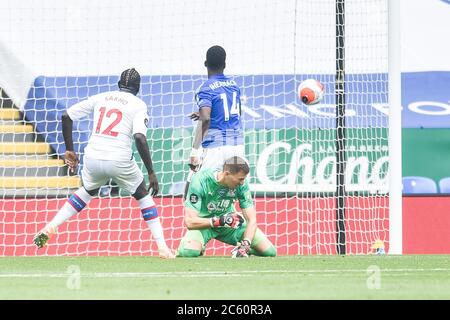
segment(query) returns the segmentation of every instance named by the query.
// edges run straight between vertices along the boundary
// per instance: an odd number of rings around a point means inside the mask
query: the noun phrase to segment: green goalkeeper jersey
[[[218,171],[214,169],[203,169],[193,175],[192,181],[189,186],[187,197],[185,201],[185,207],[193,209],[198,212],[200,217],[212,217],[235,211],[233,203],[238,200],[242,210],[253,206],[253,202],[247,181],[245,181],[243,185],[239,185],[236,189],[230,189],[219,184],[216,178]]]

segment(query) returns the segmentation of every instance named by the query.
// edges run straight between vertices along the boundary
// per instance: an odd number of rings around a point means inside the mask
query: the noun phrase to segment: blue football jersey
[[[211,107],[211,117],[209,130],[202,143],[203,148],[217,147],[227,145],[243,145],[243,132],[241,120],[241,111],[240,90],[236,83],[233,79],[222,74],[218,74],[211,77],[200,86],[195,96],[199,110],[203,107]]]

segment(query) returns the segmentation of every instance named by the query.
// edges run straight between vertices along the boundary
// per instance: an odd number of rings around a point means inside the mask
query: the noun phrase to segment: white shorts
[[[130,194],[134,194],[139,185],[141,184],[144,179],[142,172],[139,168],[134,160],[124,161],[106,160],[92,159],[85,156],[84,161],[84,165],[81,174],[84,188],[89,191],[97,189],[106,184],[111,179],[121,188],[127,190]]]
[[[211,148],[204,148],[203,151],[200,170],[202,169],[211,168],[222,170],[223,169],[223,165],[227,159],[236,156],[243,158],[245,161],[244,152],[244,145],[228,145],[226,146],[217,147]]]

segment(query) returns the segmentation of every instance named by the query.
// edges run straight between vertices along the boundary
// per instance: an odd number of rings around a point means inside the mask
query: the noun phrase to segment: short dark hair
[[[247,162],[243,159],[239,157],[235,156],[226,160],[223,166],[223,170],[226,171],[230,172],[231,174],[235,174],[241,172],[248,174],[250,170],[249,171],[249,166]]]
[[[224,49],[220,46],[216,45],[208,49],[206,55],[206,59],[205,64],[209,69],[213,70],[217,70],[225,68],[226,53]]]
[[[129,92],[135,95],[139,92],[140,84],[140,79],[141,81],[140,74],[134,69],[136,68],[132,68],[124,71],[122,73],[119,80],[118,85],[120,90],[123,91]]]

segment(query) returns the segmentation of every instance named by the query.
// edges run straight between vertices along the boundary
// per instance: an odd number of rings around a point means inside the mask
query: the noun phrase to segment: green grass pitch
[[[172,260],[164,260],[154,257],[0,257],[0,299],[144,299],[177,300],[192,299],[196,300],[209,299],[267,299],[271,300],[310,299],[450,299],[450,255],[388,256],[302,256],[267,258],[232,259],[228,257],[179,258]]]

